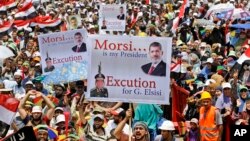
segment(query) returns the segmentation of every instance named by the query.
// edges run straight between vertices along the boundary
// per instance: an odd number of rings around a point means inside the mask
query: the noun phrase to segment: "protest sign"
[[[125,31],[126,21],[126,5],[122,4],[124,5],[100,5],[99,16],[99,30],[108,31]]]
[[[36,137],[32,126],[26,126],[16,132],[14,134],[10,135],[4,139],[2,140],[5,141],[36,141]]]
[[[65,32],[61,32],[49,34],[40,35],[38,36],[39,46],[41,54],[41,61],[43,73],[47,76],[44,82],[49,83],[60,83],[73,81],[77,80],[86,79],[87,75],[88,52],[88,48],[86,44],[87,38],[87,34],[86,30],[79,29],[77,30],[73,30]],[[81,69],[78,67],[81,66]]]
[[[91,65],[88,77],[88,86],[87,99],[101,101],[116,101],[131,102],[146,103],[169,104],[170,82],[170,72],[171,50],[171,46],[172,42],[171,38],[134,37],[126,36],[91,36],[89,46],[91,46],[91,60],[90,58]]]
[[[68,22],[68,29],[72,30],[73,29],[77,29],[82,26],[81,22],[81,18],[80,15],[71,15],[70,17],[69,15]]]

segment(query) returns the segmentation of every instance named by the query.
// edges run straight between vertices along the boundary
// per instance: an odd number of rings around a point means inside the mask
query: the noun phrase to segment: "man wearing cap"
[[[207,80],[210,73],[211,75],[212,69],[212,65],[214,60],[212,58],[208,58],[203,69],[201,71],[202,75],[203,73],[205,77]]]
[[[107,141],[106,140],[108,139],[109,135],[105,129],[103,128],[104,120],[104,115],[99,113],[100,114],[95,114],[93,117],[93,121],[94,121],[93,125],[89,124],[86,118],[84,117],[90,113],[90,108],[88,106],[84,109],[81,107],[83,107],[83,103],[82,102],[79,109],[79,113],[81,124],[83,127],[85,132],[85,136],[86,140]]]
[[[45,69],[44,67],[44,72],[50,72],[54,70],[55,68],[52,64],[52,59],[49,57],[48,57],[45,59],[46,65]]]
[[[219,110],[222,115],[223,119],[223,133],[222,140],[226,140],[226,141],[230,139],[230,131],[231,119],[231,115],[233,107],[232,98],[232,88],[230,83],[226,82],[225,81],[222,85],[223,92],[218,98],[215,105],[216,108],[219,109]]]
[[[79,100],[83,99],[85,97],[84,92],[84,86],[85,88],[84,83],[82,80],[79,80],[75,82],[75,86],[76,92],[72,95],[73,99],[72,100],[70,110],[71,108],[71,113],[75,113],[76,109],[75,111],[77,104],[78,103],[80,102],[78,101],[83,102]]]
[[[162,59],[163,52],[162,49],[162,45],[158,42],[154,42],[150,44],[149,48],[149,52],[150,58],[152,62],[144,65],[142,67],[141,65],[141,69],[143,70],[143,72],[149,75],[158,76],[166,76],[166,64]]]
[[[24,97],[25,93],[26,93],[25,90],[22,85],[22,74],[21,70],[17,70],[14,74],[14,81],[15,79],[17,86],[16,84],[13,88],[13,92],[15,96],[15,98],[19,99],[23,97]]]
[[[36,130],[38,131],[34,133],[36,133],[36,137],[37,141],[48,141],[48,128],[47,128],[44,126],[40,127]]]
[[[55,86],[55,96],[60,102],[58,103],[63,103],[64,99],[65,89],[64,84],[59,84]]]
[[[111,131],[115,129],[120,122],[125,118],[126,114],[126,113],[123,108],[118,108],[118,109],[111,111],[112,116],[113,114],[113,119],[109,120],[105,129],[106,129],[106,131],[112,135]],[[126,123],[123,129],[123,132],[128,135],[129,135],[129,125],[127,124]]]
[[[199,123],[198,119],[194,118],[193,117],[190,121],[190,124],[185,135],[184,140],[194,141],[198,141],[200,140],[200,136],[198,124]]]
[[[218,98],[216,101],[215,107],[221,110],[224,109],[230,109],[232,108],[231,95],[231,84],[227,82],[223,82],[225,83],[222,83],[222,86],[223,92]]]
[[[55,123],[57,132],[58,130],[58,135],[63,135],[65,131],[65,115],[64,114],[60,114],[56,116],[56,120]]]
[[[26,93],[30,92],[29,91],[34,89],[34,83],[33,85],[32,81],[27,81],[25,84],[24,88],[25,88]]]
[[[82,40],[84,40],[83,36],[80,32],[76,32],[74,35],[74,37],[76,45],[72,47],[72,51],[74,52],[78,52],[76,53],[81,52],[86,52],[87,50],[87,48],[85,42]]]
[[[41,83],[42,79],[41,81],[40,77],[38,77],[33,80],[32,81],[35,86],[35,90],[40,92],[44,94],[44,95],[48,95],[49,94],[48,90],[44,88],[42,81]]]
[[[21,119],[23,119],[23,120],[27,126],[33,126],[33,127],[39,124],[44,123],[48,123],[49,120],[51,120],[54,114],[54,104],[45,96],[40,92],[33,90],[32,90],[28,92],[20,102],[18,109]],[[41,97],[45,102],[48,107],[48,111],[47,109],[46,115],[43,116],[42,111],[42,107],[40,106],[34,106],[32,109],[31,115],[28,114],[30,113],[27,113],[24,107],[26,102],[31,95],[32,95],[36,97]]]
[[[175,141],[174,133],[175,129],[174,124],[172,121],[168,120],[166,120],[166,122],[165,120],[159,128],[161,131],[161,135],[157,135],[154,141]]]
[[[54,115],[50,122],[50,127],[55,128],[56,126],[57,120],[57,116],[64,113],[64,111],[63,107],[56,107],[55,110]]]
[[[108,89],[104,87],[105,83],[104,81],[105,77],[103,74],[100,73],[96,75],[95,78],[96,79],[95,83],[96,87],[92,89],[91,88],[90,95],[92,97],[101,97],[105,98],[106,97],[107,99],[108,95]]]
[[[93,97],[108,97],[108,89],[104,87],[105,83],[104,79],[105,79],[104,73],[103,75],[101,72],[101,61],[100,64],[98,66],[98,74],[95,75],[95,80],[96,78],[95,85],[96,87],[90,90],[90,96]]]
[[[150,141],[150,137],[147,124],[143,122],[139,121],[134,124],[132,129],[133,133],[133,135],[131,139],[131,141]],[[132,116],[132,110],[130,109],[126,111],[126,116],[118,125],[116,129],[115,127],[114,133],[113,133],[117,140],[120,141],[128,141],[129,139],[129,135],[125,134],[123,131],[124,126],[125,126],[128,121]]]
[[[200,112],[199,121],[201,138],[200,139],[200,140],[205,141],[219,141],[221,140],[223,127],[222,124],[223,124],[222,119],[220,112],[216,107],[212,106],[212,98],[211,94],[205,91],[201,93],[201,98],[200,98],[202,106],[201,105]]]

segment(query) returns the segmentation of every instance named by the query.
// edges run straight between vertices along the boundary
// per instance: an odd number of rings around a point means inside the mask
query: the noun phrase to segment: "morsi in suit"
[[[162,61],[156,66],[156,67],[150,75],[157,76],[166,76],[166,63]],[[146,64],[141,67],[144,73],[148,74],[150,68],[152,64],[153,63],[150,63]]]
[[[119,15],[118,14],[117,19],[122,20],[126,19],[125,18],[125,14],[121,14],[123,15]]]
[[[77,45],[73,47],[72,48],[73,51],[76,52],[86,52],[87,51],[86,44],[84,43],[82,43],[78,51],[77,49]]]

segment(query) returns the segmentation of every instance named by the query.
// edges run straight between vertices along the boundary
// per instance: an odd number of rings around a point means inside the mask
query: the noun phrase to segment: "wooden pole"
[[[131,141],[132,136],[132,132],[131,134],[132,130],[131,132],[132,128],[132,118],[130,118],[129,121],[129,141]],[[132,103],[129,104],[129,109],[132,109]]]

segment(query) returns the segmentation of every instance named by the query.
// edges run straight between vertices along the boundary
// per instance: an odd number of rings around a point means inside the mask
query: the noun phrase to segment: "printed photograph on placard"
[[[172,39],[170,38],[137,37],[123,36],[110,36],[107,35],[103,36],[90,36],[90,40],[89,45],[91,48],[90,64],[88,78],[88,90],[86,96],[87,99],[95,101],[108,101],[113,102],[120,101],[124,102],[145,103],[169,104],[170,82],[171,47]]]
[[[100,5],[99,14],[99,29],[105,31],[125,31],[126,21],[126,5],[122,4],[124,5],[107,4],[109,5]]]
[[[39,46],[41,54],[41,63],[43,72],[46,76],[43,81],[45,83],[60,83],[86,79],[87,75],[88,56],[87,35],[87,31],[83,29],[78,29],[76,30],[72,30],[65,32],[60,32],[48,34],[39,35],[38,38]]]

